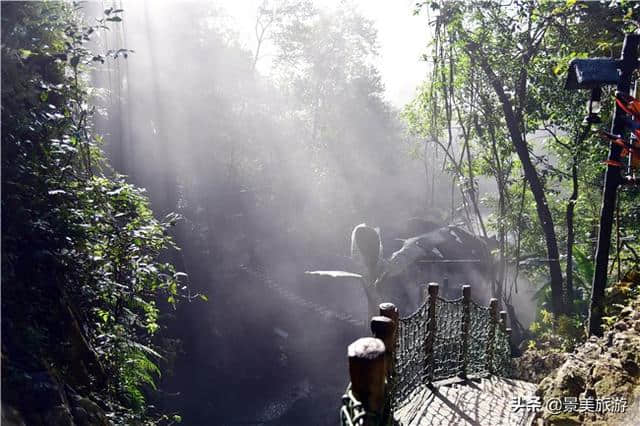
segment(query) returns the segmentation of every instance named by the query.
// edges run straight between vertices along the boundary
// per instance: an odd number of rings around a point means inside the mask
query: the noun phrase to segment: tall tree
[[[531,147],[527,139],[528,134],[535,130],[535,123],[530,122],[528,103],[528,87],[529,73],[544,44],[545,35],[564,13],[564,9],[545,2],[519,1],[514,5],[508,5],[497,2],[482,2],[478,1],[464,2],[429,2],[436,15],[436,31],[443,33],[438,42],[444,46],[442,50],[456,57],[456,61],[475,64],[486,78],[491,89],[508,135],[521,164],[522,170],[535,201],[536,211],[546,244],[547,261],[553,295],[553,311],[557,313],[564,312],[563,297],[563,281],[558,244],[554,222],[547,199],[544,182],[536,169],[530,153]]]

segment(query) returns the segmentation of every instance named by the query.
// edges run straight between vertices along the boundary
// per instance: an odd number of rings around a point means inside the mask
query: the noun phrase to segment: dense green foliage
[[[427,15],[435,30],[434,42],[426,59],[433,62],[432,71],[419,94],[404,112],[412,132],[426,138],[425,155],[431,146],[447,153],[443,162],[459,183],[462,196],[458,219],[464,221],[471,230],[496,232],[499,242],[500,275],[494,294],[509,305],[513,292],[518,292],[518,271],[523,270],[534,283],[546,283],[538,293],[539,323],[533,326],[536,332],[544,329],[540,324],[550,324],[548,311],[568,314],[571,318],[560,319],[559,328],[579,330],[585,317],[592,276],[592,256],[594,252],[607,147],[597,136],[597,126],[585,127],[582,122],[589,93],[564,90],[568,61],[577,57],[619,56],[624,31],[633,30],[638,4],[631,2],[596,3],[592,2],[559,2],[523,0],[509,3],[474,1],[430,1],[419,4],[419,10]],[[619,212],[613,235],[615,251],[611,259],[612,282],[638,266],[637,209],[640,192],[637,188],[625,188],[620,191]],[[611,91],[603,95],[602,128],[607,129],[613,104]],[[480,198],[479,179],[494,180],[497,191]],[[515,278],[503,272],[516,269]],[[489,217],[481,213],[479,208],[488,209]]]
[[[51,424],[47,404],[51,402],[37,393],[37,388],[54,383],[60,394],[90,396],[115,423],[131,424],[146,417],[145,397],[159,376],[158,362],[162,357],[152,339],[159,328],[160,306],[173,306],[181,294],[180,273],[176,273],[172,265],[159,260],[160,253],[174,246],[166,230],[178,218],[172,215],[161,221],[155,218],[143,190],[127,183],[122,176],[105,174],[107,166],[101,154],[99,135],[92,133],[92,97],[97,94],[87,83],[87,71],[96,63],[115,59],[126,51],[107,52],[104,56],[93,54],[86,46],[98,28],[120,20],[119,11],[111,9],[92,27],[81,22],[76,5],[59,2],[19,2],[2,5],[2,330],[2,377],[3,401],[22,412],[30,424]],[[43,412],[29,405],[34,399]]]

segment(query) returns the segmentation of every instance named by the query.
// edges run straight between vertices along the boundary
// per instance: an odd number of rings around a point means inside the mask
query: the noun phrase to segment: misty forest
[[[446,424],[636,424],[640,410],[640,183],[640,100],[635,99],[640,31],[640,4],[632,1],[468,0],[373,2],[350,0],[152,1],[102,0],[1,2],[2,150],[2,425],[370,425],[395,424]],[[445,395],[467,389],[474,371],[483,372],[478,387],[491,375],[521,383],[544,404],[527,418],[497,422],[459,404],[402,411],[399,400],[441,378],[459,377],[468,385],[436,387]],[[625,400],[623,410],[549,410],[544,401],[557,397]],[[379,404],[371,377],[378,354],[382,371]]]

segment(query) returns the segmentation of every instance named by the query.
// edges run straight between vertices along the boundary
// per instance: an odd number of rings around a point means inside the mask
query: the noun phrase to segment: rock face
[[[515,367],[514,377],[518,379],[533,383],[539,383],[546,377],[559,367],[566,361],[568,354],[559,350],[544,349],[538,350],[526,350],[521,357],[514,359],[514,369]]]
[[[11,404],[3,400],[1,424],[11,426],[35,425],[58,426],[106,426],[110,424],[103,409],[90,399],[74,392],[69,386],[64,384],[47,370],[27,373],[21,370],[19,374],[14,371],[15,375],[20,376],[20,381],[11,383],[19,392],[19,399],[13,398]]]
[[[623,309],[619,315],[617,322],[599,338],[593,336],[584,344],[571,353],[560,367],[540,383],[536,392],[541,399],[543,408],[538,414],[538,424],[553,425],[593,425],[638,424],[638,417],[632,414],[639,412],[640,384],[640,298],[632,304]],[[556,413],[551,411],[546,403],[555,398],[566,399],[576,397],[578,401],[590,399],[597,401],[615,400],[626,401],[625,413],[616,413],[611,411],[621,411],[621,408],[577,410]]]

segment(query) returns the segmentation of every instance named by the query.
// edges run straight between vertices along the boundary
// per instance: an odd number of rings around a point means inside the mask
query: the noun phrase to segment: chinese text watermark
[[[588,413],[624,413],[627,407],[627,398],[617,397],[594,398],[588,397],[584,398],[570,397],[553,397],[548,399],[543,402],[539,396],[529,396],[523,397],[519,396],[512,398],[511,407],[512,412],[517,412],[521,410],[538,412],[544,408],[551,414],[556,414],[569,412]]]

